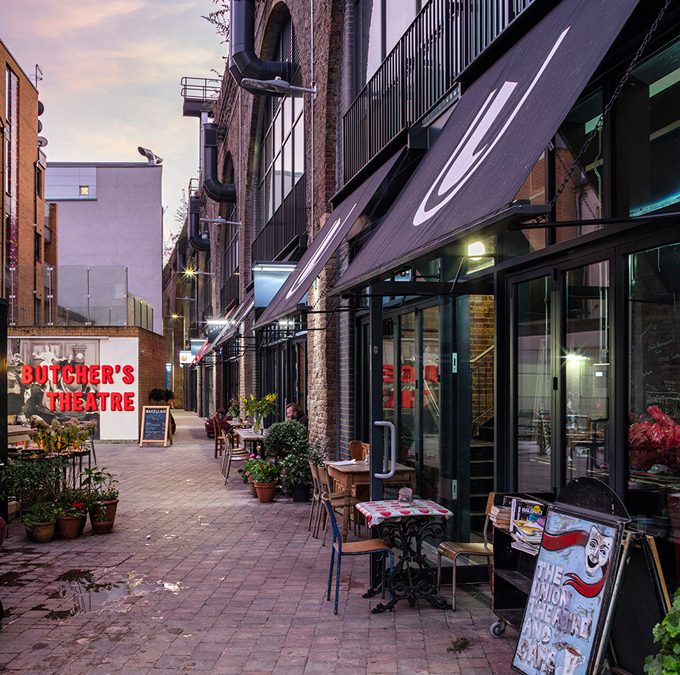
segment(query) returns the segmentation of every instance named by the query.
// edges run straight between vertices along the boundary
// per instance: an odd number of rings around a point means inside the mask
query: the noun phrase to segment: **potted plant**
[[[56,512],[53,502],[37,502],[31,508],[23,517],[23,522],[26,529],[27,533],[34,542],[39,543],[46,543],[52,540],[55,532]]]
[[[653,628],[654,641],[660,644],[660,649],[658,654],[645,657],[644,672],[651,675],[662,675],[680,672],[680,589],[675,592],[671,609],[664,619]]]
[[[248,460],[245,461],[242,471],[242,478],[244,483],[248,484],[253,497],[257,498],[257,493],[255,489],[254,481],[251,475],[251,470],[255,467],[257,462],[261,460],[261,456],[250,453]]]
[[[275,423],[269,429],[265,442],[265,446],[268,453],[277,459],[281,459],[292,453],[301,453],[306,455],[309,449],[309,445],[307,428],[299,422],[294,420],[287,420],[287,421]]]
[[[62,493],[61,499],[57,505],[57,526],[62,537],[66,539],[76,539],[83,531],[86,523],[87,513],[87,500],[85,495],[77,490],[67,490]]]
[[[304,502],[309,500],[310,488],[312,484],[312,477],[309,462],[308,454],[294,452],[287,455],[282,462],[282,466],[286,483],[288,487],[291,491],[294,502]]]
[[[248,397],[240,397],[243,404],[243,411],[245,415],[253,418],[253,430],[258,433],[263,423],[265,417],[274,414],[276,410],[275,405],[277,398],[277,393],[270,393],[259,399],[252,394]]]
[[[148,397],[149,401],[154,402],[158,404],[165,401],[165,394],[166,390],[158,388],[152,388],[149,392]]]
[[[258,498],[262,502],[267,503],[273,501],[276,486],[276,482],[280,474],[280,465],[268,461],[263,459],[255,459],[249,470],[249,475],[253,479]]]
[[[97,534],[106,534],[111,532],[113,528],[119,497],[117,482],[113,479],[113,475],[97,467],[93,467],[84,471],[84,477],[82,482],[87,492],[87,499],[91,525],[93,530]]]

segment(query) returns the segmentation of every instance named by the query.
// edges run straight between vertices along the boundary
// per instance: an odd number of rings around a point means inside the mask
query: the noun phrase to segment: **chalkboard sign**
[[[609,644],[609,662],[612,673],[623,674],[633,674],[642,673],[646,656],[656,654],[659,649],[659,644],[654,642],[652,633],[653,627],[663,619],[670,607],[670,603],[654,540],[651,536],[635,533],[629,535],[624,543],[624,550],[620,571],[621,580],[618,584]]]
[[[144,406],[142,410],[142,416],[140,436],[140,447],[146,443],[151,444],[161,444],[166,447],[170,441],[170,406]]]
[[[549,509],[532,584],[512,664],[514,669],[529,675],[555,672],[567,675],[585,675],[594,672],[603,624],[608,608],[620,553],[622,524],[598,518],[599,514],[583,510],[573,513],[551,505]]]

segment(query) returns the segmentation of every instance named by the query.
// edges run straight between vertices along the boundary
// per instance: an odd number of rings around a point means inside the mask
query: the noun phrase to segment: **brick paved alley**
[[[23,672],[96,673],[194,672],[237,673],[508,673],[514,634],[495,640],[487,632],[492,619],[487,589],[459,589],[459,611],[440,611],[425,605],[413,609],[401,603],[393,614],[370,615],[371,601],[361,598],[367,582],[366,559],[344,562],[339,616],[333,616],[332,605],[323,600],[330,551],[307,533],[308,506],[280,498],[273,504],[259,504],[236,476],[224,489],[218,461],[213,458],[213,442],[205,438],[202,421],[192,414],[178,412],[178,432],[175,445],[167,449],[108,444],[97,444],[98,463],[119,475],[121,498],[114,534],[103,536],[85,535],[74,541],[58,541],[41,545],[27,541],[22,526],[14,522],[4,550],[0,594],[6,613],[0,634],[0,667]],[[97,584],[121,584],[97,593],[76,595],[73,579],[87,572]],[[74,605],[95,608],[101,597],[130,592],[95,611],[74,613]],[[471,645],[459,655],[447,651],[454,639],[467,637]]]

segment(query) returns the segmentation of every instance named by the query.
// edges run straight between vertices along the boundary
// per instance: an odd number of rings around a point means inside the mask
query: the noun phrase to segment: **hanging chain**
[[[600,118],[585,140],[582,146],[564,177],[558,189],[548,205],[552,211],[557,201],[572,178],[573,174],[593,140],[601,131],[604,123],[615,103],[638,63],[670,4],[673,0],[666,0],[660,11],[643,40],[605,107]]]

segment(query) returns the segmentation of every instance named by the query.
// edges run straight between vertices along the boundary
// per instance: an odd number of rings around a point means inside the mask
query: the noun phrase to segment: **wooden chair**
[[[384,540],[380,539],[372,539],[347,543],[343,543],[342,538],[335,517],[332,501],[327,494],[323,492],[322,501],[333,531],[333,537],[327,589],[327,601],[330,601],[331,588],[335,559],[337,555],[337,568],[335,582],[334,614],[338,614],[339,583],[341,572],[341,564],[343,555],[351,556],[375,554],[382,554],[382,597],[385,597],[386,582],[385,567],[385,558],[389,558],[389,574],[391,579],[394,566],[394,555]]]
[[[468,556],[485,557],[489,568],[489,578],[491,579],[492,572],[491,563],[493,552],[492,544],[488,542],[487,535],[489,520],[489,514],[494,502],[495,493],[490,493],[488,497],[487,504],[485,510],[485,520],[483,532],[484,542],[454,542],[446,541],[439,544],[438,549],[437,580],[437,589],[439,593],[441,582],[441,570],[442,556],[452,560],[452,610],[456,611],[456,603],[455,599],[456,589],[456,571],[457,559],[459,555]]]
[[[223,430],[221,434],[224,438],[224,445],[225,449],[222,468],[225,479],[224,484],[227,484],[232,463],[237,462],[244,462],[249,458],[249,454],[246,448],[234,446],[233,438],[230,439]]]
[[[344,491],[332,492],[331,479],[325,466],[318,465],[317,470],[322,493],[326,494],[331,504],[334,509],[345,509],[356,504],[359,500],[355,498],[349,493]],[[324,535],[322,545],[325,546],[327,528],[328,526],[325,510],[322,510]],[[354,519],[355,535],[357,524],[356,519]],[[319,526],[317,524],[316,535],[317,539]]]
[[[225,449],[225,437],[222,431],[219,416],[215,415],[212,419],[213,426],[214,432],[214,439],[215,443],[214,448],[214,458],[218,458],[218,452],[221,457]]]
[[[353,440],[349,442],[348,446],[351,458],[357,461],[364,461],[368,455],[369,449],[369,444],[361,441]]]

